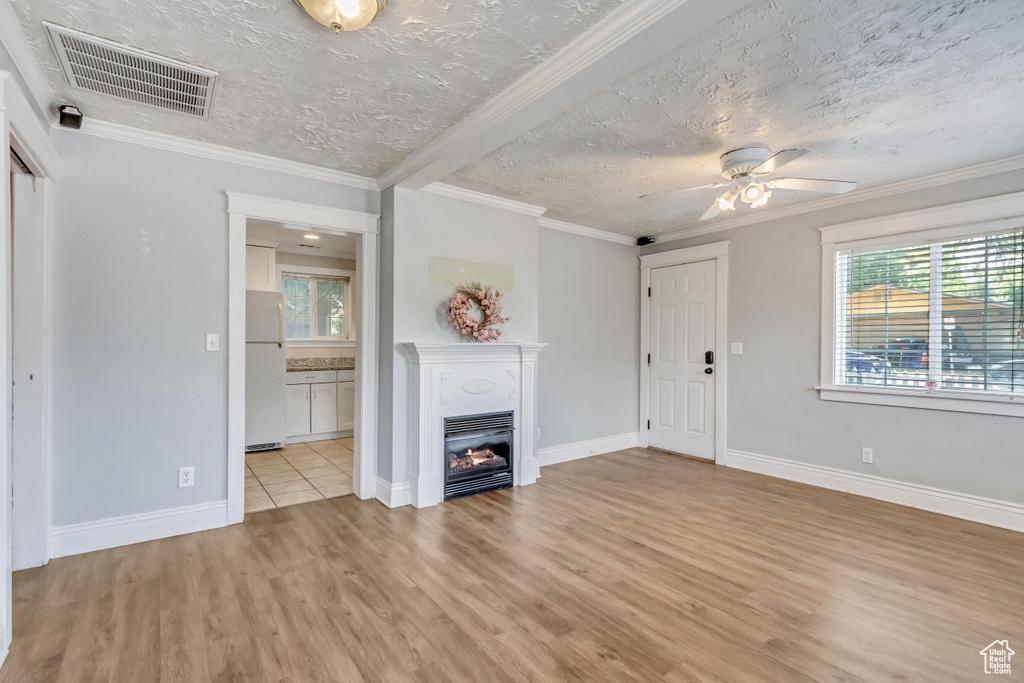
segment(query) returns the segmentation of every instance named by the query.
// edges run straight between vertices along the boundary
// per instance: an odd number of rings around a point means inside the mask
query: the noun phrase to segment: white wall
[[[388,428],[384,411],[390,411],[390,432],[381,436],[379,473],[394,483],[408,481],[411,458],[411,362],[400,345],[407,342],[442,343],[465,341],[447,322],[446,305],[453,293],[452,288],[429,285],[428,268],[431,256],[512,266],[514,283],[504,300],[504,311],[512,320],[503,327],[506,342],[536,342],[538,338],[538,225],[534,217],[430,193],[399,188],[386,192],[382,200],[381,279],[382,283],[381,362],[381,389],[381,430]]]
[[[638,250],[634,247],[542,228],[539,234],[539,341],[549,344],[540,355],[538,370],[540,444],[542,448],[634,432],[638,430],[639,350],[639,274]]]
[[[820,226],[1024,190],[1024,172],[1014,172],[878,200],[644,248],[645,254],[730,239],[729,341],[744,343],[744,355],[729,357],[727,448],[846,470],[1012,502],[1024,504],[1024,419],[918,409],[821,401],[813,387],[819,383],[821,280]],[[860,464],[861,445],[874,448],[875,465]]]
[[[52,135],[63,159],[55,203],[53,525],[64,525],[226,499],[227,291],[227,220],[225,189],[241,192],[376,213],[380,201],[376,193],[55,129]],[[176,488],[177,467],[195,465],[196,486],[185,489]],[[204,352],[205,333],[222,334],[221,353]]]

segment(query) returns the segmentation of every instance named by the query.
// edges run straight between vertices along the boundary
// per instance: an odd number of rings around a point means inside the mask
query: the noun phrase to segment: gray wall
[[[542,228],[539,239],[539,325],[540,341],[549,344],[540,355],[538,380],[539,422],[542,448],[638,431],[639,303],[639,268],[637,248]]]
[[[225,189],[376,213],[380,202],[376,193],[103,139],[57,129],[52,133],[63,161],[55,201],[53,524],[63,525],[226,499],[227,295],[227,221]],[[176,489],[177,468],[190,465],[197,467],[195,488]],[[221,353],[204,351],[205,333],[222,334]]]
[[[727,445],[732,449],[783,458],[1024,504],[1024,419],[932,410],[821,401],[813,387],[819,383],[821,274],[820,226],[1024,190],[1024,172],[1016,172],[760,224],[646,248],[644,254],[724,240],[731,240],[728,324],[729,341],[744,343],[744,356],[729,356]],[[875,465],[860,463],[860,446],[874,448]]]
[[[446,343],[465,341],[449,325],[444,309],[452,293],[451,288],[429,285],[428,264],[431,256],[513,266],[514,286],[504,299],[504,313],[513,319],[503,327],[506,342],[535,342],[538,338],[538,225],[534,217],[425,192],[398,188],[383,195],[381,258],[382,301],[381,306],[380,426],[381,430],[378,473],[395,483],[409,481],[412,446],[412,364],[402,344],[407,342]]]

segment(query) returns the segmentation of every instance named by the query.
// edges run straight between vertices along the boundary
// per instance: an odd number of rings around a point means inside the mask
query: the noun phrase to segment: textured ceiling
[[[804,146],[812,153],[786,167],[784,175],[852,180],[865,188],[1024,153],[1024,4],[1021,0],[897,1],[891,0],[760,0],[741,13],[722,21],[702,36],[444,180],[453,185],[549,207],[545,216],[629,235],[656,234],[690,228],[718,195],[713,189],[638,200],[642,193],[720,180],[719,156],[730,149],[759,143],[774,150]],[[816,194],[777,189],[768,207],[820,197]],[[737,203],[737,211],[724,213],[723,219],[752,210]]]
[[[405,158],[489,99],[618,6],[622,0],[392,0],[383,15],[366,30],[338,35],[316,23],[292,0],[11,0],[59,101],[78,103],[89,117],[373,177]],[[46,20],[220,72],[210,118],[201,120],[68,87],[40,22]]]

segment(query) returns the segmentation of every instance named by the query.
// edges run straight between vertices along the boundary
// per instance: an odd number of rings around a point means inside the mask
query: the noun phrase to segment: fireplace
[[[444,499],[448,500],[513,487],[513,454],[514,412],[506,412],[445,418],[445,476]]]

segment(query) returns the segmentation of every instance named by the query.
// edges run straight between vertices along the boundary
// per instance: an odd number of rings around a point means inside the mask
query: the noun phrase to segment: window
[[[291,340],[347,340],[349,320],[346,314],[349,288],[349,278],[283,272],[281,277],[282,289],[286,297],[286,339]]]
[[[1011,398],[1024,396],[1024,230],[955,238],[948,235],[893,247],[877,243],[854,249],[838,245],[834,253],[834,291],[833,378],[835,386],[886,389],[952,396],[974,394]]]

